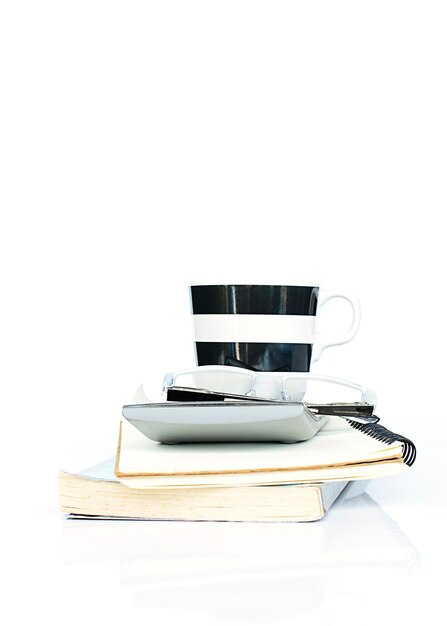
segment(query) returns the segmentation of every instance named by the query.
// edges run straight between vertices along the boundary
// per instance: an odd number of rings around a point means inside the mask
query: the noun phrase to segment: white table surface
[[[447,57],[446,2],[218,2],[167,0],[147,2],[40,2],[25,0],[0,3],[0,45],[2,52],[0,231],[1,244],[0,401],[2,408],[2,614],[4,624],[84,625],[321,624],[388,624],[442,622],[445,600],[445,446],[447,431],[444,406],[446,338],[445,147],[447,142],[445,61]],[[332,509],[324,521],[308,524],[265,524],[66,521],[58,510],[57,476],[59,468],[80,469],[115,454],[120,410],[143,380],[153,381],[153,391],[159,394],[164,373],[195,365],[188,284],[300,284],[311,280],[328,289],[353,291],[362,303],[362,324],[355,341],[326,351],[312,372],[350,379],[376,390],[384,425],[415,439],[418,461],[407,475],[373,482],[363,500]],[[319,313],[318,334],[334,338],[347,328],[345,303],[334,300]]]
[[[294,624],[301,620],[308,624],[355,624],[400,623],[410,619],[419,621],[434,609],[442,610],[444,605],[443,565],[447,556],[444,536],[445,506],[440,491],[441,481],[422,463],[413,467],[406,475],[373,481],[364,495],[333,507],[324,520],[308,524],[280,523],[202,523],[69,520],[57,512],[57,501],[47,498],[47,509],[41,504],[34,512],[6,518],[11,534],[3,534],[6,544],[3,554],[14,583],[6,595],[19,621],[43,614],[52,623],[58,621],[66,623],[140,624]],[[55,475],[51,496],[57,497]]]

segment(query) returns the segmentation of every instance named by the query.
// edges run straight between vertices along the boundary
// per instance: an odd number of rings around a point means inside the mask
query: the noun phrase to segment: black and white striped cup
[[[198,365],[221,365],[238,366],[260,371],[277,371],[308,372],[312,362],[317,360],[325,348],[346,343],[353,339],[358,330],[360,319],[360,308],[357,298],[345,292],[324,292],[316,285],[309,286],[257,285],[236,284],[232,285],[194,285],[190,287],[197,361]],[[348,300],[352,308],[352,324],[345,334],[330,341],[320,342],[315,337],[317,311],[326,301],[338,297]]]

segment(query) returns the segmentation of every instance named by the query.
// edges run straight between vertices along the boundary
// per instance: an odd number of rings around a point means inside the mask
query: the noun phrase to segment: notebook
[[[115,457],[76,474],[71,474],[61,471],[59,475],[59,489],[61,510],[72,518],[102,518],[213,521],[314,521],[322,518],[347,486],[347,481],[325,483],[272,486],[248,486],[233,488],[212,487],[202,488],[132,489],[118,482],[114,474]]]
[[[126,420],[121,422],[116,460],[115,473],[121,483],[132,488],[146,488],[269,485],[309,482],[345,481],[368,479],[404,472],[413,464],[416,454],[415,446],[410,440],[392,432],[378,424],[362,424],[334,415],[330,416],[325,426],[310,440],[292,444],[270,443],[217,443],[179,444],[171,446],[157,443],[147,438]]]

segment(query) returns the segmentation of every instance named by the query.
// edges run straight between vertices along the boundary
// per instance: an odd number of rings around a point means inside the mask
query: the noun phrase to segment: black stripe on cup
[[[276,343],[211,342],[196,342],[197,363],[201,366],[206,365],[223,365],[241,367],[253,370],[261,371],[308,372],[310,367],[312,348],[312,344]]]
[[[316,315],[318,295],[318,287],[312,286],[244,285],[197,285],[191,287],[192,310],[194,314],[237,314],[284,315]]]

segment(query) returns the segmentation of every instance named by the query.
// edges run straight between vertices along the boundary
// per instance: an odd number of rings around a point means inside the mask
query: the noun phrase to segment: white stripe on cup
[[[274,315],[226,314],[197,314],[193,316],[196,342],[227,342],[268,343],[313,343],[314,338],[315,316]]]

